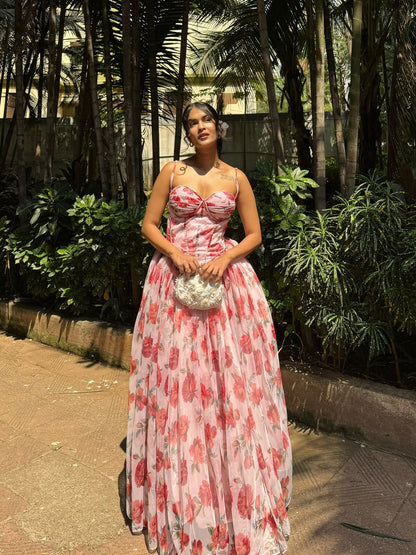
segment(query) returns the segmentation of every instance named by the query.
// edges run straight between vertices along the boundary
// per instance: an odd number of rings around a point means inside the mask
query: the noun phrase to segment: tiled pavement
[[[143,538],[131,535],[122,513],[124,447],[128,374],[124,371],[88,360],[27,340],[21,340],[0,332],[0,553],[8,555],[130,555],[147,553]],[[416,460],[377,450],[339,437],[316,433],[292,423],[291,430],[294,453],[294,497],[289,513],[292,529],[288,555],[416,555]],[[341,523],[353,525],[397,538],[383,538],[351,529]],[[408,441],[416,441],[416,435]]]

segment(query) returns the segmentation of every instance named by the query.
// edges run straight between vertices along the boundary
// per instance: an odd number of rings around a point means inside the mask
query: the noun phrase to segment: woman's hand
[[[186,254],[179,250],[175,250],[170,256],[171,259],[181,274],[185,274],[187,278],[194,274],[198,273],[199,269],[199,263],[197,259],[192,256]]]
[[[200,275],[203,280],[208,281],[212,283],[220,282],[222,278],[224,272],[229,264],[229,259],[224,254],[202,265],[199,271]]]

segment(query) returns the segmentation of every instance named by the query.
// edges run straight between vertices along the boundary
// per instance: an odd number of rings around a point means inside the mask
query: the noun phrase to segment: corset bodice
[[[225,231],[229,220],[235,208],[236,201],[234,195],[227,191],[216,191],[204,199],[192,188],[185,186],[178,186],[171,190],[169,198],[169,215],[167,233],[168,239],[179,248],[185,252],[196,257],[202,263],[221,254],[225,249]]]

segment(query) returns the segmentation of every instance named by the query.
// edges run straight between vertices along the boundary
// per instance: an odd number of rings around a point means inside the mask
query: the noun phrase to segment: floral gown
[[[244,258],[233,262],[223,275],[224,295],[221,306],[207,311],[191,310],[175,301],[173,290],[177,270],[167,256],[156,253],[151,261],[134,330],[131,361],[127,447],[127,512],[132,521],[133,534],[147,528],[149,549],[163,555],[190,554],[271,555],[285,553],[290,529],[286,510],[291,494],[291,447],[275,335],[270,312],[259,281],[251,265]],[[226,191],[219,191],[204,199],[194,190],[186,186],[171,187],[167,236],[170,241],[203,263],[237,244],[224,236],[228,221],[235,208],[236,197]]]

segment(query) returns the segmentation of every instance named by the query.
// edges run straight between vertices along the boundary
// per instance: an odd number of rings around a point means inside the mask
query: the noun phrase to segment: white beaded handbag
[[[220,306],[223,296],[223,285],[221,282],[211,283],[202,279],[198,273],[187,278],[183,273],[176,278],[174,286],[174,294],[176,299],[182,304],[192,309],[201,310],[206,310]]]

